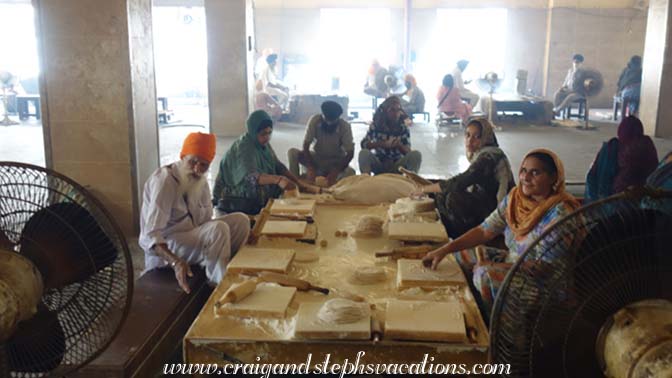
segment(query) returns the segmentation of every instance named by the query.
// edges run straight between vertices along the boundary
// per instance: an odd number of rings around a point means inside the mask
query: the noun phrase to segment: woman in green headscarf
[[[250,214],[257,214],[266,204],[270,198],[278,198],[284,190],[290,190],[298,187],[305,191],[314,193],[320,191],[317,187],[304,184],[294,175],[278,159],[270,144],[273,127],[273,122],[269,114],[262,110],[257,110],[250,114],[247,121],[247,132],[236,140],[221,160],[213,191],[213,203],[221,210],[227,212],[240,211]]]

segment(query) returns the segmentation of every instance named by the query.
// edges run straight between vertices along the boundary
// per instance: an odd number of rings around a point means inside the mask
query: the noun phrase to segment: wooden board
[[[233,258],[227,266],[227,273],[238,273],[242,271],[250,272],[267,271],[282,273],[287,273],[295,255],[295,251],[287,249],[259,248],[243,247]]]
[[[323,304],[322,302],[309,302],[305,303],[301,303],[298,311],[295,332],[295,338],[316,339],[336,339],[359,340],[369,340],[371,337],[371,321],[370,316],[353,323],[343,324],[332,324],[322,322],[317,316],[317,314]]]
[[[388,235],[390,240],[415,241],[447,242],[449,239],[444,227],[440,222],[433,223],[388,223]]]
[[[263,235],[278,237],[303,237],[306,231],[307,222],[303,221],[295,221],[273,220],[268,220],[263,227],[262,232]]]
[[[261,317],[284,318],[288,307],[295,295],[297,290],[295,287],[285,287],[273,284],[259,284],[253,293],[236,303],[228,303],[222,306],[216,311],[217,315],[226,315],[242,317]]]
[[[270,210],[272,214],[299,214],[306,215],[313,214],[316,204],[316,200],[312,199],[303,199],[290,198],[286,199],[278,199],[274,200]]]
[[[466,280],[461,269],[455,260],[450,257],[446,257],[441,262],[435,271],[423,266],[422,260],[412,259],[401,259],[397,260],[397,289],[403,289],[413,287],[432,287],[450,285],[466,285]]]
[[[387,306],[385,324],[385,337],[394,339],[457,342],[463,342],[467,341],[464,319],[460,303],[456,301],[449,302],[411,301],[389,300]]]

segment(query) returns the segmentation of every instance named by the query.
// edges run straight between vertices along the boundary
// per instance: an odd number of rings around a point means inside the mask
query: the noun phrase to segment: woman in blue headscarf
[[[247,121],[247,132],[236,140],[221,160],[213,191],[213,202],[222,210],[227,212],[240,211],[250,214],[257,214],[266,204],[270,198],[278,198],[284,190],[290,190],[298,187],[306,192],[318,193],[320,189],[312,185],[304,184],[294,175],[278,159],[270,144],[273,127],[273,122],[269,114],[262,110],[257,110],[250,114]]]

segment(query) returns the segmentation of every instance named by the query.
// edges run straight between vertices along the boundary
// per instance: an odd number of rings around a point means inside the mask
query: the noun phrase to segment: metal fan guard
[[[600,329],[610,316],[624,306],[640,300],[657,298],[672,300],[672,200],[672,192],[641,188],[615,195],[582,208],[562,219],[543,233],[521,256],[506,276],[494,304],[491,318],[490,355],[492,362],[511,364],[511,377],[598,377],[603,375],[596,356],[595,347]]]
[[[22,235],[25,225],[35,213],[55,204],[66,203],[77,204],[88,211],[116,251],[116,258],[104,267],[94,267],[94,273],[86,279],[60,288],[45,291],[41,302],[49,311],[58,314],[51,321],[58,319],[65,338],[65,353],[61,362],[54,354],[58,353],[57,341],[50,340],[40,347],[38,356],[13,355],[11,340],[0,346],[0,355],[5,350],[8,354],[0,357],[0,377],[8,373],[13,377],[30,377],[61,376],[69,374],[92,360],[102,352],[116,336],[128,314],[132,298],[133,284],[133,273],[130,252],[122,232],[106,209],[83,187],[67,177],[51,170],[29,164],[10,162],[0,162],[0,230],[15,244],[14,251],[20,254],[22,246],[48,250],[49,245],[43,245]],[[77,262],[83,266],[92,266],[101,258],[100,251],[92,251],[83,241],[88,237],[64,222],[59,227],[66,227],[75,234],[89,257]],[[59,366],[50,371],[41,371],[32,360],[44,362],[55,361]],[[28,371],[12,371],[10,360],[29,367]]]

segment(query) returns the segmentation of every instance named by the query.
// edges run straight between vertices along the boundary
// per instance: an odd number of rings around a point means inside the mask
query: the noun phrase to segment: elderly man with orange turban
[[[181,288],[186,292],[190,292],[186,276],[192,276],[189,264],[197,264],[203,266],[209,281],[213,284],[219,283],[223,277],[229,260],[247,240],[250,228],[249,218],[241,213],[234,213],[213,219],[213,210],[210,191],[205,175],[215,155],[216,137],[212,134],[192,133],[185,139],[180,155],[181,160],[158,169],[150,176],[145,185],[141,215],[141,230],[139,243],[145,252],[145,272],[158,267],[171,266]]]

